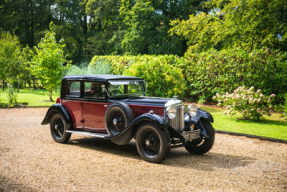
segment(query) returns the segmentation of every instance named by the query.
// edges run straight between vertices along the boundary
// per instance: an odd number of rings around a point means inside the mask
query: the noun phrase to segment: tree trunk
[[[52,95],[52,91],[54,90],[49,90],[49,97],[51,102],[53,102]]]
[[[36,89],[35,84],[35,80],[33,79],[32,78],[33,83],[33,87],[35,91]]]
[[[5,81],[3,79],[3,92],[4,90],[4,85]]]

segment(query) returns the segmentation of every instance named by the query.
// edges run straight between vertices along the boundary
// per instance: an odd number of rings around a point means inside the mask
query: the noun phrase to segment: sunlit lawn
[[[217,108],[208,107],[205,106],[200,108],[209,112],[213,115],[214,119],[213,127],[217,130],[221,130],[226,131],[242,133],[254,135],[267,137],[280,139],[287,140],[287,121],[285,121],[280,118],[280,114],[274,114],[273,113],[271,117],[267,116],[264,116],[265,120],[255,121],[242,120],[243,117],[240,114],[230,117],[227,115],[223,115],[224,110]]]
[[[47,90],[21,90],[17,93],[16,93],[17,97],[17,101],[20,103],[28,103],[28,106],[50,106],[55,103],[56,99],[60,96],[60,93],[58,89],[57,92],[53,92],[52,97],[54,101],[55,102],[50,102],[49,99],[49,95]],[[4,103],[7,102],[7,93],[1,90],[0,93],[0,102]],[[17,91],[13,91],[15,92]]]

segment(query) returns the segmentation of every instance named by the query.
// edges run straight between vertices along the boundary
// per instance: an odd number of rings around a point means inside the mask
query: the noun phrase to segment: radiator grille
[[[184,105],[178,105],[177,107],[176,105],[177,114],[175,119],[170,119],[169,124],[172,127],[178,131],[182,131],[184,128]]]

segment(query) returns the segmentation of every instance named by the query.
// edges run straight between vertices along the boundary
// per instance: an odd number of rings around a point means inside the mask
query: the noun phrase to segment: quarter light
[[[194,117],[197,113],[197,106],[193,104],[192,104],[190,105],[189,105],[187,109],[187,113],[192,117]]]

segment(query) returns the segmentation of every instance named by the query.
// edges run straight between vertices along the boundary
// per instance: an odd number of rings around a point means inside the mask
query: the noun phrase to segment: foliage
[[[283,108],[284,113],[287,118],[287,93],[286,93],[284,98],[285,100]]]
[[[12,85],[8,85],[8,92],[7,94],[8,104],[11,108],[12,107],[16,104],[17,104],[17,96],[16,92],[13,91],[13,87]]]
[[[173,55],[161,55],[157,56],[153,55],[141,55],[137,56],[95,56],[92,60],[89,66],[94,67],[100,66],[104,63],[109,63],[111,66],[111,70],[112,74],[120,75],[124,75],[135,76],[144,78],[148,85],[148,89],[147,94],[153,96],[167,97],[171,97],[175,95],[182,97],[184,93],[184,81],[181,69],[178,69],[176,66],[178,61],[178,57]]]
[[[0,35],[0,79],[4,81],[5,80],[9,78],[10,82],[16,81],[23,77],[28,75],[24,65],[24,63],[26,60],[25,54],[22,51],[20,42],[17,36],[13,35],[12,35],[8,32],[2,32]]]
[[[273,0],[269,1],[263,0],[232,0],[228,1],[222,0],[211,0],[204,3],[204,7],[212,11],[206,12],[199,12],[195,15],[190,15],[190,18],[186,20],[182,20],[178,19],[171,22],[173,28],[169,31],[172,36],[178,35],[184,38],[188,41],[189,51],[195,51],[199,52],[206,51],[212,48],[218,49],[218,50],[231,48],[235,47],[250,51],[264,47],[267,47],[273,49],[279,49],[283,51],[287,51],[287,45],[286,41],[287,35],[287,8],[285,0]]]
[[[148,84],[147,95],[153,96],[164,97],[171,97],[177,95],[182,98],[184,91],[184,81],[181,69],[179,69],[173,66],[168,64],[166,61],[162,61],[158,58],[154,58],[153,60],[148,60],[132,64],[123,74],[124,75],[140,77],[144,79]]]
[[[138,1],[122,0],[120,8],[120,15],[123,21],[124,27],[126,29],[122,39],[121,44],[125,54],[137,55],[138,54],[170,54],[183,55],[187,47],[185,41],[176,36],[171,37],[168,33],[171,26],[169,24],[171,20],[178,18],[183,19],[187,19],[188,15],[195,14],[195,10],[201,10],[201,5],[202,1],[197,1],[193,0],[189,1],[177,1],[139,0]]]
[[[31,61],[31,69],[34,75],[39,78],[44,88],[48,89],[49,93],[50,100],[52,101],[52,92],[56,87],[60,85],[60,81],[65,74],[67,69],[69,66],[69,62],[65,58],[63,48],[66,46],[63,44],[59,44],[56,42],[54,28],[53,24],[50,24],[50,31],[46,31],[45,38],[41,39],[40,44],[39,42],[38,47],[34,47],[35,52]],[[64,68],[63,64],[67,64]]]
[[[183,73],[185,77],[186,89],[186,97],[189,98],[191,97],[196,98],[204,94],[207,100],[217,93],[233,92],[237,87],[242,86],[250,87],[253,86],[257,89],[261,89],[263,93],[269,95],[273,93],[277,95],[276,100],[277,104],[281,101],[284,94],[287,90],[287,52],[272,51],[269,49],[265,49],[253,50],[252,52],[248,52],[241,49],[221,50],[223,51],[210,50],[199,54],[190,52],[186,53],[185,58],[179,58],[178,65],[179,68],[183,69]]]
[[[129,68],[129,66],[135,63],[151,61],[155,60],[153,59],[155,58],[170,65],[176,66],[179,61],[180,63],[179,57],[174,55],[146,55],[130,56],[124,55],[126,56],[94,56],[89,65],[93,66],[94,67],[98,65],[102,65],[102,62],[106,62],[110,64],[112,70],[112,74],[118,75],[122,75],[125,70]]]
[[[68,70],[67,75],[87,74],[111,74],[111,68],[110,64],[105,61],[100,61],[94,66],[86,64],[88,63],[83,63],[79,66],[74,65],[70,66]]]
[[[227,91],[225,95],[221,95],[218,93],[212,98],[217,101],[218,101],[218,107],[223,106],[224,108],[228,110],[223,113],[231,116],[236,114],[236,112],[237,112],[241,113],[244,118],[248,120],[253,119],[260,120],[258,119],[262,118],[263,114],[268,114],[266,115],[271,116],[272,102],[274,100],[275,94],[271,94],[269,98],[263,95],[261,90],[259,88],[256,92],[253,87],[252,87],[248,89],[243,86],[238,88],[234,91],[234,93],[229,94]],[[268,106],[265,105],[268,104]]]

